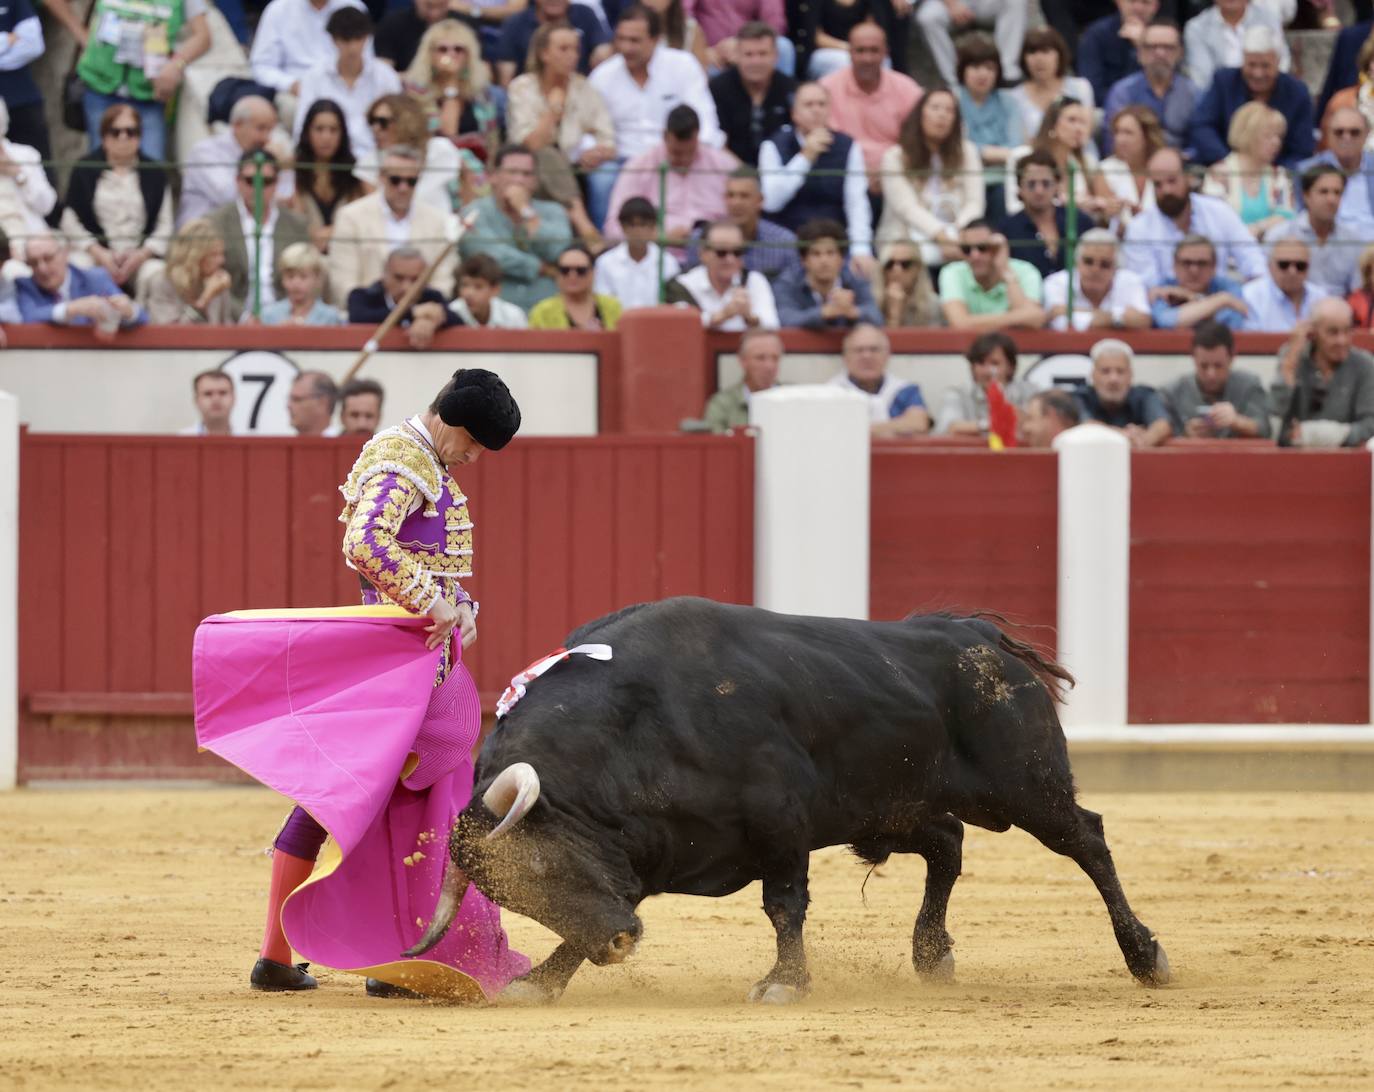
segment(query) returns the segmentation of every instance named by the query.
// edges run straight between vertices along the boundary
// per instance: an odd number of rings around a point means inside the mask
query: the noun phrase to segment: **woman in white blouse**
[[[72,169],[60,226],[70,240],[74,260],[88,267],[101,266],[127,295],[145,302],[148,288],[161,270],[173,228],[173,202],[166,173],[140,154],[141,122],[136,110],[125,103],[108,106],[100,121],[100,146]]]
[[[1113,191],[1124,202],[1117,223],[1124,229],[1131,217],[1154,202],[1153,186],[1148,177],[1147,165],[1154,153],[1165,146],[1165,136],[1157,115],[1147,106],[1136,104],[1123,107],[1114,117],[1111,122],[1113,155],[1100,163],[1101,174]]]
[[[1060,195],[1061,202],[1066,202],[1068,181],[1071,176],[1075,205],[1104,224],[1119,213],[1122,202],[1102,176],[1091,142],[1091,111],[1083,104],[1071,99],[1061,99],[1051,105],[1046,112],[1040,129],[1030,147],[1017,149],[1008,165],[1009,178],[1015,178],[1016,163],[1031,150],[1046,151],[1058,164],[1065,189]],[[1008,213],[1014,215],[1023,207],[1018,192],[1008,192],[1006,201]]]
[[[883,154],[880,166],[884,206],[876,237],[881,243],[905,238],[920,245],[922,260],[928,267],[960,259],[959,232],[967,223],[985,214],[985,193],[981,159],[975,145],[964,137],[957,99],[951,91],[941,89],[927,92],[903,123],[898,143]]]
[[[1026,80],[1009,93],[1022,112],[1023,130],[1027,135],[1039,132],[1045,114],[1051,105],[1062,98],[1071,98],[1085,105],[1091,114],[1095,107],[1093,89],[1085,78],[1069,75],[1070,55],[1067,45],[1060,33],[1047,25],[1026,31],[1019,60]]]

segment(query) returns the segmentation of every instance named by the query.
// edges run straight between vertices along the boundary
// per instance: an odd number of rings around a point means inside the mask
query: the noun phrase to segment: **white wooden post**
[[[1053,442],[1058,454],[1058,658],[1077,677],[1077,685],[1069,694],[1060,716],[1066,729],[1118,729],[1126,726],[1128,673],[1130,507],[1130,442],[1120,433],[1097,424],[1085,424],[1062,432]]]
[[[0,790],[13,789],[17,783],[18,755],[18,691],[17,668],[18,614],[17,595],[18,555],[19,424],[18,401],[14,396],[0,391]]]
[[[1369,718],[1374,725],[1374,571],[1371,571],[1371,631],[1369,641],[1370,669],[1370,699]],[[1371,474],[1371,566],[1374,570],[1374,473]],[[1366,442],[1366,449],[1374,457],[1374,438]]]
[[[755,605],[786,613],[867,619],[869,607],[870,416],[867,400],[860,393],[827,386],[788,386],[750,395],[750,425],[757,426],[755,506]]]

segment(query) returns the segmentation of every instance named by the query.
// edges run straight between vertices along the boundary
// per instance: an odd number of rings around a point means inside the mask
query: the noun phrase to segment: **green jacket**
[[[120,28],[137,27],[147,48],[150,43],[164,59],[171,55],[185,20],[183,0],[97,0],[89,23],[90,33],[87,45],[77,65],[76,72],[89,89],[109,96],[124,87],[132,99],[151,102],[155,97],[152,80],[145,72],[142,58],[137,64],[117,62],[118,45],[105,39],[105,27],[112,27],[117,34]]]

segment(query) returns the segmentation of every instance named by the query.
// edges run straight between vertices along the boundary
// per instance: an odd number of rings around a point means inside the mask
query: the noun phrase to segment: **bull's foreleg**
[[[523,977],[513,980],[498,996],[498,1002],[504,1004],[545,1004],[558,1000],[573,975],[584,961],[584,956],[565,941],[559,945],[548,958]]]
[[[777,864],[763,875],[763,907],[775,929],[777,940],[777,959],[771,971],[751,989],[748,999],[752,1002],[783,1004],[799,1000],[809,992],[810,980],[804,948],[803,930],[809,899],[807,881],[809,855],[803,851],[794,859],[784,864]]]
[[[946,814],[930,818],[915,830],[906,849],[919,854],[925,859],[927,870],[924,896],[913,932],[913,966],[922,977],[940,980],[951,980],[954,972],[953,943],[946,929],[946,912],[953,887],[961,871],[962,857],[963,824],[952,815]]]

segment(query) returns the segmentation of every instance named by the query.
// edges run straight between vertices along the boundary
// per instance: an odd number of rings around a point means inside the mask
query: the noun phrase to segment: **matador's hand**
[[[467,650],[476,639],[477,635],[475,612],[470,602],[460,603],[457,609],[461,638],[461,646],[463,650]]]
[[[448,637],[459,621],[459,611],[441,595],[435,602],[428,613],[433,622],[427,629],[426,647],[431,650],[439,648]]]

